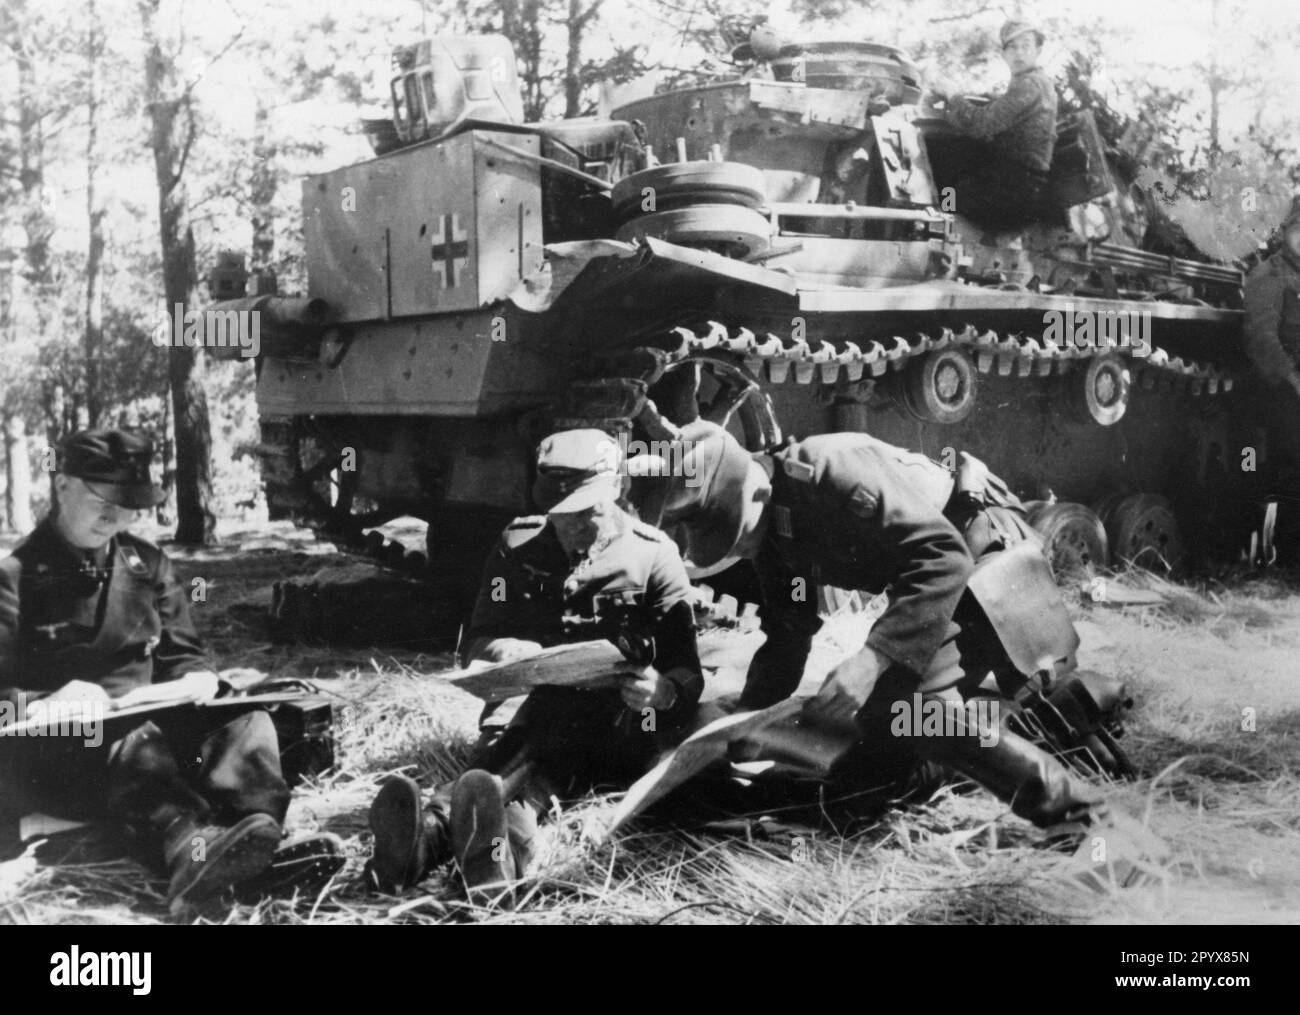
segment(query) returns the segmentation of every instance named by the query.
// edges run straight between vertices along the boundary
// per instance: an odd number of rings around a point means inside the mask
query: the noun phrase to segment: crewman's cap
[[[623,469],[623,453],[617,441],[606,432],[598,429],[577,429],[557,432],[544,439],[538,447],[537,477],[533,490],[533,499],[539,508],[548,513],[569,513],[584,510],[604,501],[615,501],[621,493]]]
[[[1035,26],[1029,23],[1012,20],[1005,23],[1000,30],[1000,45],[1004,50],[1010,43],[1020,36],[1031,33],[1035,35],[1040,49],[1045,43],[1045,34]]]
[[[165,492],[153,482],[150,470],[153,454],[153,443],[148,439],[121,429],[98,429],[77,432],[66,438],[61,447],[59,471],[68,476],[81,479],[90,490],[109,502],[124,508],[139,510],[156,506],[166,498]]]
[[[627,470],[634,476],[632,498],[640,510],[653,504],[659,517],[647,519],[674,533],[689,568],[707,569],[731,557],[741,542],[759,525],[772,488],[766,472],[725,428],[699,418],[681,428],[681,469],[672,474],[635,468],[640,458],[632,459]]]

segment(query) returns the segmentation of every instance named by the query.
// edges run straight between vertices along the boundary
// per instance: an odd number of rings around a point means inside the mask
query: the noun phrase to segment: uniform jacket
[[[963,537],[942,514],[952,485],[944,470],[928,459],[859,433],[821,435],[792,445],[774,456],[771,515],[756,563],[764,594],[762,621],[767,640],[756,654],[742,701],[748,708],[766,705],[790,695],[799,684],[814,635],[819,628],[816,589],[818,583],[875,593],[891,587],[887,608],[873,626],[866,644],[920,678],[930,670],[940,649],[957,635],[952,617],[974,567]]]
[[[545,646],[592,638],[590,627],[565,623],[607,617],[622,601],[635,604],[630,611],[655,639],[654,666],[662,673],[681,667],[690,675],[678,680],[674,713],[681,714],[695,706],[703,689],[688,579],[677,547],[664,533],[620,511],[617,530],[611,539],[595,546],[579,563],[571,564],[554,530],[544,515],[520,518],[507,527],[487,560],[468,635],[471,645],[481,639],[516,638],[536,641]]]
[[[86,572],[87,556],[67,545],[47,518],[0,565],[0,693],[15,689],[31,693],[49,693],[75,679],[102,685],[113,698],[141,685],[172,680],[187,673],[212,668],[193,623],[186,593],[163,550],[144,540],[124,532],[110,541],[103,575]]]
[[[960,96],[951,97],[947,103],[946,118],[965,134],[993,143],[1010,161],[1045,173],[1049,170],[1056,137],[1057,95],[1052,81],[1042,69],[1036,67],[1014,74],[1007,92],[985,105],[977,105]]]
[[[1281,384],[1300,367],[1300,267],[1285,248],[1254,268],[1247,276],[1244,293],[1246,351],[1256,371],[1266,384]]]

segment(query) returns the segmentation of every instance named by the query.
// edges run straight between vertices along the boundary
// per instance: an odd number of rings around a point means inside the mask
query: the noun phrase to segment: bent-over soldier
[[[828,434],[789,444],[772,454],[751,457],[725,429],[698,421],[682,429],[692,474],[702,479],[694,490],[678,485],[665,501],[662,524],[682,540],[688,565],[714,569],[744,558],[754,562],[763,589],[762,629],[767,638],[751,660],[739,707],[759,709],[790,696],[800,683],[820,621],[814,589],[819,584],[874,593],[888,589],[888,603],[859,652],[833,669],[804,713],[831,726],[856,724],[859,741],[851,768],[902,781],[922,763],[933,762],[957,770],[1011,803],[1014,813],[1041,826],[1089,827],[1106,813],[1098,793],[1037,746],[1003,726],[996,731],[972,728],[962,698],[988,677],[993,629],[1030,628],[1040,603],[1002,613],[961,606],[976,566],[967,539],[981,557],[1032,550],[1038,564],[1038,543],[1024,545],[1029,529],[1012,511],[975,504],[935,462],[859,433]],[[951,720],[941,735],[895,735],[899,707],[941,709]],[[1050,643],[1035,650],[1048,666],[1072,664],[1073,644]]]

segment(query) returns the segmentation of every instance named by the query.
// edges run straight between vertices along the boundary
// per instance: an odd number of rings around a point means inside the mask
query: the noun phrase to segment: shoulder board
[[[502,540],[507,549],[514,550],[524,545],[544,531],[547,520],[546,516],[531,516],[518,518],[508,525],[502,535]]]
[[[130,532],[121,532],[116,537],[120,546],[133,545],[146,553],[151,553],[159,554],[163,552],[159,546],[149,540]]]
[[[815,467],[794,457],[793,452],[797,445],[793,445],[773,455],[778,466],[785,475],[794,480],[801,483],[809,483],[813,481],[815,473]]]
[[[660,543],[668,541],[667,535],[661,530],[642,521],[637,520],[632,523],[632,531],[638,536],[651,542]]]

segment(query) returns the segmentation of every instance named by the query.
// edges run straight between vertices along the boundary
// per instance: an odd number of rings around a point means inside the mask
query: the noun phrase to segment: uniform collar
[[[620,508],[616,508],[609,530],[603,535],[598,537],[585,552],[576,555],[569,559],[570,566],[576,566],[597,557],[627,532],[632,521],[631,516]],[[548,526],[552,537],[560,548],[562,553],[566,552],[554,528],[548,521]]]
[[[64,574],[79,574],[99,580],[108,574],[117,549],[117,537],[113,537],[107,544],[95,550],[86,550],[70,545],[60,533],[55,523],[53,513],[44,518],[32,535],[33,542],[46,547],[49,558],[46,564],[52,572]]]
[[[77,562],[90,562],[103,566],[112,556],[117,544],[117,537],[115,536],[102,546],[94,550],[88,550],[73,546],[59,532],[53,514],[49,514],[39,524],[33,535]]]
[[[1284,260],[1296,271],[1300,271],[1300,257],[1296,257],[1292,252],[1290,248],[1284,244],[1280,251]]]

